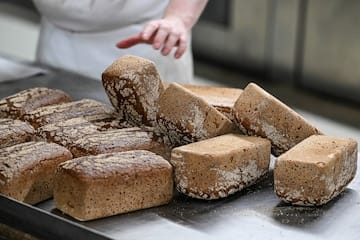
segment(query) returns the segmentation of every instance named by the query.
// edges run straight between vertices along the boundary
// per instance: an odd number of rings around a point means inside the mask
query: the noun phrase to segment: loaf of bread
[[[165,142],[173,146],[178,146],[228,133],[233,131],[236,127],[228,118],[206,102],[201,98],[196,96],[189,90],[175,83],[171,83],[160,97],[158,115],[157,120],[156,133],[163,136]]]
[[[34,128],[29,124],[25,122],[19,120],[9,119],[0,119],[0,148],[2,148],[14,145],[32,140],[33,136],[35,132]]]
[[[110,114],[114,112],[114,110],[111,106],[94,100],[86,99],[81,100],[57,105],[41,107],[23,116],[25,121],[27,121],[36,129],[47,124],[54,123],[65,120],[73,118],[82,117],[101,114],[108,113]]]
[[[226,116],[233,122],[234,118],[232,110],[236,101],[243,90],[242,89],[234,88],[221,87],[207,86],[185,84],[181,85],[188,89],[196,95],[204,99],[207,103],[211,105]]]
[[[51,197],[53,193],[53,181],[55,170],[59,163],[63,162],[72,158],[72,154],[65,148],[54,143],[38,142],[28,142],[0,149],[0,193],[26,203],[35,204]]]
[[[223,198],[253,184],[264,175],[268,173],[270,160],[270,151],[271,145],[269,140],[257,137],[253,137],[234,134],[228,134],[220,136],[175,148],[171,151],[171,163],[174,168],[176,188],[181,192],[193,198],[206,199],[210,200],[213,199]]]
[[[118,214],[161,205],[169,203],[172,199],[173,193],[173,184],[172,167],[168,162],[161,157],[153,153],[146,151],[138,150],[119,153],[114,153],[102,154],[95,156],[88,156],[74,159],[60,164],[56,174],[54,197],[56,208],[78,220],[83,221],[95,219]]]
[[[102,81],[106,92],[113,106],[118,110],[120,117],[134,126],[141,126],[143,125],[154,126],[156,118],[158,99],[164,89],[164,87],[159,74],[154,63],[143,58],[130,55],[125,55],[117,60],[104,71],[102,75]]]
[[[137,127],[132,128],[127,128],[115,130],[111,130],[103,132],[87,135],[79,139],[72,144],[71,151],[73,153],[74,157],[78,157],[90,155],[95,155],[104,153],[119,152],[127,151],[132,150],[147,150],[163,155],[164,149],[165,149],[164,145],[156,140],[153,135],[152,131],[144,130]]]
[[[276,161],[274,171],[274,184],[275,192],[283,201],[298,205],[306,205],[310,206],[317,205],[322,205],[328,202],[344,190],[347,185],[355,176],[357,167],[357,142],[351,139],[320,135],[315,135],[306,139],[279,157]]]
[[[302,117],[297,113],[261,88],[254,83],[250,83],[239,96],[234,106],[234,115],[239,125],[243,132],[249,135],[259,136],[270,139],[272,143],[272,152],[276,157],[285,152],[309,136],[316,134],[321,134],[320,131],[310,124]]]
[[[8,118],[21,119],[23,115],[32,111],[40,107],[68,102],[71,102],[71,97],[67,94],[60,90],[54,89],[42,88],[31,88],[17,93],[13,95],[7,97],[0,100],[0,118]]]
[[[79,118],[74,118],[70,119],[60,122],[45,125],[37,129],[37,136],[49,142],[53,142],[63,146],[70,149],[73,143],[79,139],[83,138],[87,135],[92,134],[99,133],[98,127],[81,117]]]

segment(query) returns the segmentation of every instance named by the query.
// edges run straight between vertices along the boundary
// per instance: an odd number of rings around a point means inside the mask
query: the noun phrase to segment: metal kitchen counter
[[[269,175],[253,186],[222,200],[210,201],[193,200],[177,192],[171,204],[87,222],[79,222],[63,214],[55,208],[52,199],[33,206],[26,205],[9,199],[5,197],[0,197],[0,221],[17,228],[28,231],[45,239],[71,238],[76,239],[208,239],[295,239],[348,239],[360,240],[360,177],[358,172],[355,178],[342,194],[329,203],[321,207],[299,207],[289,205],[280,201],[273,192],[273,177],[271,170]],[[0,98],[27,88],[39,86],[62,89],[76,99],[89,98],[109,102],[100,82],[70,73],[59,71],[54,71],[47,75],[33,77],[26,79],[0,83]]]

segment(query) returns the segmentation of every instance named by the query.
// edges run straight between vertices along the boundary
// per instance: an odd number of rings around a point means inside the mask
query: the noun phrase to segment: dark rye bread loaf
[[[38,88],[32,88],[24,90],[13,95],[7,97],[0,100],[0,118],[7,118],[21,119],[23,115],[32,111],[40,107],[57,104],[63,103],[71,101],[71,97],[67,94],[60,90],[40,87]]]
[[[249,83],[246,87],[237,100],[234,106],[234,114],[238,125],[245,134],[256,136],[260,136],[269,139],[272,143],[272,152],[276,157],[285,152],[303,140],[312,135],[321,134],[320,131],[309,123],[301,116],[289,107],[257,85],[253,83]]]
[[[169,162],[157,155],[147,151],[138,150],[119,153],[110,153],[83,157],[70,160],[59,165],[56,175],[54,194],[55,206],[63,212],[81,221],[90,220],[118,214],[161,205],[169,203],[172,199],[173,193],[173,183],[172,168]]]
[[[102,74],[102,81],[106,92],[112,104],[117,110],[122,118],[134,126],[140,126],[144,125],[151,126],[155,126],[158,98],[164,90],[164,87],[159,74],[154,63],[146,59],[130,55],[126,55],[113,62]]]
[[[132,128],[127,128],[115,130],[111,130],[103,132],[87,135],[79,139],[72,144],[71,151],[75,157],[79,157],[89,155],[95,155],[104,153],[119,152],[127,151],[132,150],[148,150],[159,154],[166,157],[167,150],[164,144],[159,142],[155,139],[151,130],[147,130],[141,129],[137,127]]]
[[[0,149],[0,193],[26,203],[35,204],[51,197],[53,193],[53,179],[55,170],[59,163],[63,162],[72,158],[72,154],[65,148],[54,143],[38,142],[28,142]]]
[[[69,149],[75,141],[82,138],[87,135],[97,133],[99,134],[98,127],[83,118],[73,118],[64,121],[45,125],[37,129],[37,136],[49,142],[53,142],[63,146]]]
[[[32,140],[33,136],[35,132],[34,128],[29,124],[25,122],[19,120],[9,119],[0,119],[0,148],[2,148],[14,145]]]
[[[81,100],[57,105],[42,107],[35,110],[29,113],[24,115],[24,120],[28,121],[32,126],[36,129],[47,124],[54,123],[65,120],[73,118],[82,117],[101,114],[106,113],[113,113],[114,109],[109,105],[94,100],[86,99]]]

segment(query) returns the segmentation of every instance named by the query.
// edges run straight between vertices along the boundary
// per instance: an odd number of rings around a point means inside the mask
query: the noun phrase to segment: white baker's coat
[[[193,70],[191,49],[190,42],[186,52],[180,59],[175,60],[173,56],[173,52],[166,57],[162,56],[160,52],[153,49],[151,45],[144,44],[140,44],[128,49],[119,49],[114,45],[119,41],[140,32],[147,21],[154,19],[158,19],[162,17],[169,0],[32,0],[42,15],[42,25],[37,53],[37,60],[42,63],[48,64],[55,67],[62,68],[95,78],[100,80],[102,72],[114,61],[123,55],[130,54],[143,57],[155,62],[163,81],[170,82],[191,83],[193,78]]]

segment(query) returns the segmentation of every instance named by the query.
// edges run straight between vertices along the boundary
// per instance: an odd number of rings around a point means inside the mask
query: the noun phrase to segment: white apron
[[[116,42],[138,33],[142,30],[145,23],[150,20],[161,18],[163,15],[169,0],[72,0],[33,0],[42,15],[42,25],[37,53],[37,60],[42,63],[76,72],[97,79],[101,80],[101,74],[111,63],[123,55],[130,54],[143,57],[155,62],[163,81],[169,82],[191,83],[193,79],[193,70],[191,48],[189,38],[189,45],[184,55],[179,59],[174,59],[173,54],[176,49],[166,57],[162,56],[160,52],[153,49],[151,45],[144,44],[140,44],[128,49],[119,49],[115,47]]]

